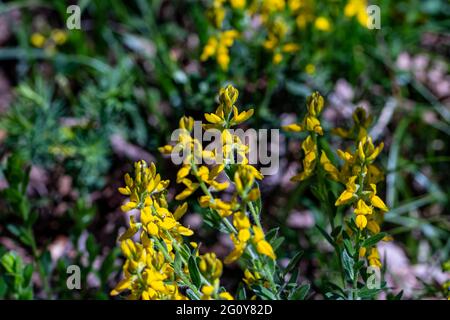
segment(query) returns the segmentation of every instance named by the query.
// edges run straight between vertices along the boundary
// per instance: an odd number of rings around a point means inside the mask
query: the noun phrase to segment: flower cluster
[[[320,8],[312,1],[294,0],[214,0],[208,10],[208,15],[212,25],[209,38],[203,49],[200,61],[206,61],[213,56],[222,70],[226,71],[229,67],[230,59],[229,49],[240,35],[246,33],[242,30],[253,30],[252,34],[260,34],[264,35],[261,41],[249,39],[271,53],[273,64],[280,64],[288,56],[300,51],[300,35],[309,24],[321,32],[330,32],[333,27],[330,17],[319,14]],[[368,17],[366,10],[367,4],[366,0],[349,0],[341,10],[345,17],[352,19],[354,16],[362,26],[366,26]],[[242,42],[247,40],[243,37]]]
[[[163,299],[187,299],[186,295],[180,292],[180,286],[188,286],[195,295],[200,296],[199,289],[192,280],[189,268],[187,263],[191,250],[184,242],[184,237],[193,236],[193,231],[181,224],[179,220],[187,211],[187,203],[180,204],[173,213],[169,211],[165,191],[170,181],[162,180],[153,163],[149,167],[145,161],[135,162],[135,169],[134,180],[129,174],[125,174],[125,186],[119,189],[120,193],[129,197],[129,201],[121,207],[124,212],[135,210],[139,211],[139,221],[136,220],[135,215],[130,215],[129,222],[129,228],[118,238],[121,243],[121,248],[126,260],[123,266],[123,278],[112,291],[110,295],[117,295],[124,291],[129,291],[128,299],[158,300]],[[214,275],[214,291],[219,298],[231,298],[227,292],[219,292],[219,278],[221,274],[221,268],[217,267]],[[207,254],[199,259],[210,261],[211,254]],[[190,243],[194,250],[192,254],[196,253],[197,243]],[[219,267],[222,263],[216,259],[214,264]],[[139,232],[139,241],[133,240]],[[202,270],[205,274],[207,270]]]
[[[47,33],[36,32],[31,35],[30,40],[31,43],[34,47],[46,49],[44,50],[52,54],[56,49],[56,47],[63,45],[67,40],[67,34],[65,31],[58,29],[54,29]]]
[[[302,181],[310,177],[314,172],[318,158],[317,135],[323,135],[323,130],[320,122],[318,118],[324,106],[324,99],[317,91],[307,98],[307,112],[302,122],[299,124],[294,123],[283,127],[284,130],[291,132],[300,132],[305,131],[309,134],[302,143],[302,148],[305,155],[303,161],[303,171],[291,178],[292,181]]]
[[[354,247],[358,253],[356,260],[366,257],[369,265],[377,267],[381,266],[380,258],[377,249],[372,245],[368,247],[363,246],[364,240],[380,233],[380,226],[384,215],[389,209],[377,193],[377,184],[385,178],[381,170],[374,162],[384,147],[382,142],[376,147],[367,132],[372,119],[362,108],[357,108],[353,114],[354,125],[349,129],[339,128],[332,131],[339,136],[353,141],[355,147],[344,150],[337,149],[337,155],[341,160],[340,165],[333,163],[330,158],[334,159],[334,155],[328,150],[322,149],[318,140],[324,133],[318,117],[324,106],[324,100],[317,92],[307,99],[307,112],[301,124],[291,124],[284,127],[285,131],[298,132],[306,131],[308,135],[301,145],[304,152],[303,165],[303,171],[292,178],[293,181],[302,181],[309,178],[314,174],[318,174],[318,181],[325,177],[346,186],[334,202],[336,207],[351,205],[354,216],[347,223],[345,234],[352,238]],[[321,201],[328,203],[327,190],[318,193]],[[342,236],[338,236],[338,241],[342,241]],[[389,238],[384,236],[385,241]],[[330,217],[332,222],[334,217]]]
[[[203,194],[198,199],[199,205],[217,216],[229,235],[234,245],[234,249],[225,259],[225,263],[231,263],[241,258],[245,253],[254,259],[249,259],[248,270],[260,270],[266,257],[274,261],[276,257],[272,247],[266,239],[260,223],[259,210],[257,203],[260,199],[260,193],[257,181],[263,179],[262,175],[254,166],[250,165],[246,155],[249,149],[238,135],[234,134],[231,128],[249,119],[253,113],[252,109],[240,112],[235,104],[238,97],[238,91],[231,85],[221,89],[219,95],[219,104],[214,113],[205,113],[207,123],[202,127],[207,130],[211,128],[220,132],[221,142],[220,148],[213,150],[203,150],[201,142],[191,135],[193,119],[184,116],[180,122],[180,127],[182,131],[178,138],[178,144],[174,146],[168,145],[161,147],[160,151],[167,154],[175,151],[191,149],[177,174],[177,182],[184,185],[185,189],[177,195],[176,199],[181,200],[185,199],[197,190],[201,190]],[[231,196],[226,200],[222,199],[217,193],[231,188],[231,184],[234,186]],[[203,161],[214,160],[208,165],[196,162],[197,157],[203,157]],[[272,275],[266,271],[262,271],[264,280],[270,281]]]
[[[374,162],[382,150],[384,145],[382,142],[377,146],[374,145],[372,139],[367,133],[367,128],[370,123],[370,118],[366,117],[365,111],[361,108],[357,108],[353,115],[354,125],[351,129],[346,131],[342,129],[338,130],[338,134],[351,138],[355,144],[354,151],[348,150],[338,150],[337,153],[343,163],[340,169],[333,165],[324,151],[322,151],[320,162],[323,168],[329,175],[330,178],[345,185],[345,189],[336,200],[335,205],[340,206],[351,204],[355,215],[354,222],[356,226],[361,232],[366,232],[361,236],[366,239],[370,234],[374,235],[380,233],[380,225],[383,219],[383,214],[389,210],[385,203],[377,194],[377,184],[384,179],[382,171]],[[367,258],[370,265],[377,266],[381,265],[378,253],[376,248],[372,248]],[[366,248],[361,248],[360,253],[361,257],[365,256]]]

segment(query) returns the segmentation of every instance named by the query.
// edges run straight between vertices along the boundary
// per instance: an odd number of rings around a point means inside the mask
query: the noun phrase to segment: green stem
[[[181,272],[181,273],[176,270],[175,271],[175,267],[174,270],[177,275],[194,293],[197,297],[199,300],[201,296],[201,294],[194,284],[187,278],[185,274]],[[173,259],[172,258],[169,254],[166,249],[161,243],[159,239],[153,237],[157,246],[159,249],[163,254],[165,258],[169,263],[173,265],[174,263]]]
[[[43,288],[47,298],[51,299],[51,291],[45,271],[43,269],[39,260],[40,257],[38,252],[35,237],[33,231],[30,227],[28,230],[31,239],[31,243],[30,245],[32,250],[32,254],[41,279],[42,285],[43,283]]]

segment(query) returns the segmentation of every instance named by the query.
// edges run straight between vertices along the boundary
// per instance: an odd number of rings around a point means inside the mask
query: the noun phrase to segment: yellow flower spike
[[[320,94],[319,92],[314,92],[312,95],[307,98],[307,105],[309,114],[315,117],[319,115],[323,109],[324,105],[324,99]]]
[[[367,219],[364,215],[360,214],[362,215],[357,215],[355,219],[355,223],[357,227],[361,230],[362,230],[366,227],[367,223]]]
[[[226,115],[228,115],[231,111],[234,104],[237,100],[239,94],[238,90],[231,85],[229,85],[225,88],[220,89],[219,99],[220,103],[223,107],[223,109]]]
[[[370,196],[370,201],[373,206],[380,209],[381,210],[386,212],[390,210],[389,209],[386,205],[381,198],[376,195],[377,191],[376,186],[375,184],[370,184],[371,189],[372,187],[372,192]]]

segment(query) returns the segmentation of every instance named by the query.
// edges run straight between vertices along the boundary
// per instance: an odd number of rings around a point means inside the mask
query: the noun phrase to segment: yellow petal
[[[375,195],[373,195],[370,197],[370,201],[373,206],[380,209],[385,212],[389,211],[388,207],[386,205],[382,200],[381,198]]]
[[[362,230],[366,227],[367,223],[367,218],[363,215],[357,215],[355,221],[355,223],[360,230]]]
[[[114,296],[117,295],[123,291],[129,289],[131,286],[131,280],[130,278],[126,278],[122,280],[116,285],[116,286],[110,293],[110,295]]]
[[[262,240],[257,243],[256,248],[258,252],[269,257],[274,260],[276,259],[276,257],[273,251],[272,247],[267,241],[263,240]]]
[[[302,131],[302,127],[300,125],[293,123],[295,124],[293,124],[282,126],[282,129],[289,132],[300,132]]]

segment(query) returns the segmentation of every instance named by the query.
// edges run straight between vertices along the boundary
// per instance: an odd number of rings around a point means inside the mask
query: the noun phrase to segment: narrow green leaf
[[[304,300],[310,289],[310,285],[309,284],[305,284],[300,286],[290,295],[289,300]]]
[[[373,246],[383,239],[386,235],[386,233],[382,232],[381,232],[367,239],[363,242],[363,246],[367,248],[369,248]]]
[[[192,282],[197,288],[200,287],[201,281],[201,277],[200,272],[198,268],[198,266],[194,257],[191,256],[188,261],[188,266]]]
[[[321,233],[329,243],[333,246],[335,246],[335,242],[334,241],[327,232],[318,225],[316,225],[316,227]]]
[[[284,271],[284,276],[297,266],[300,260],[304,253],[304,251],[300,250],[302,251],[297,252],[294,256],[290,261],[285,270]]]

